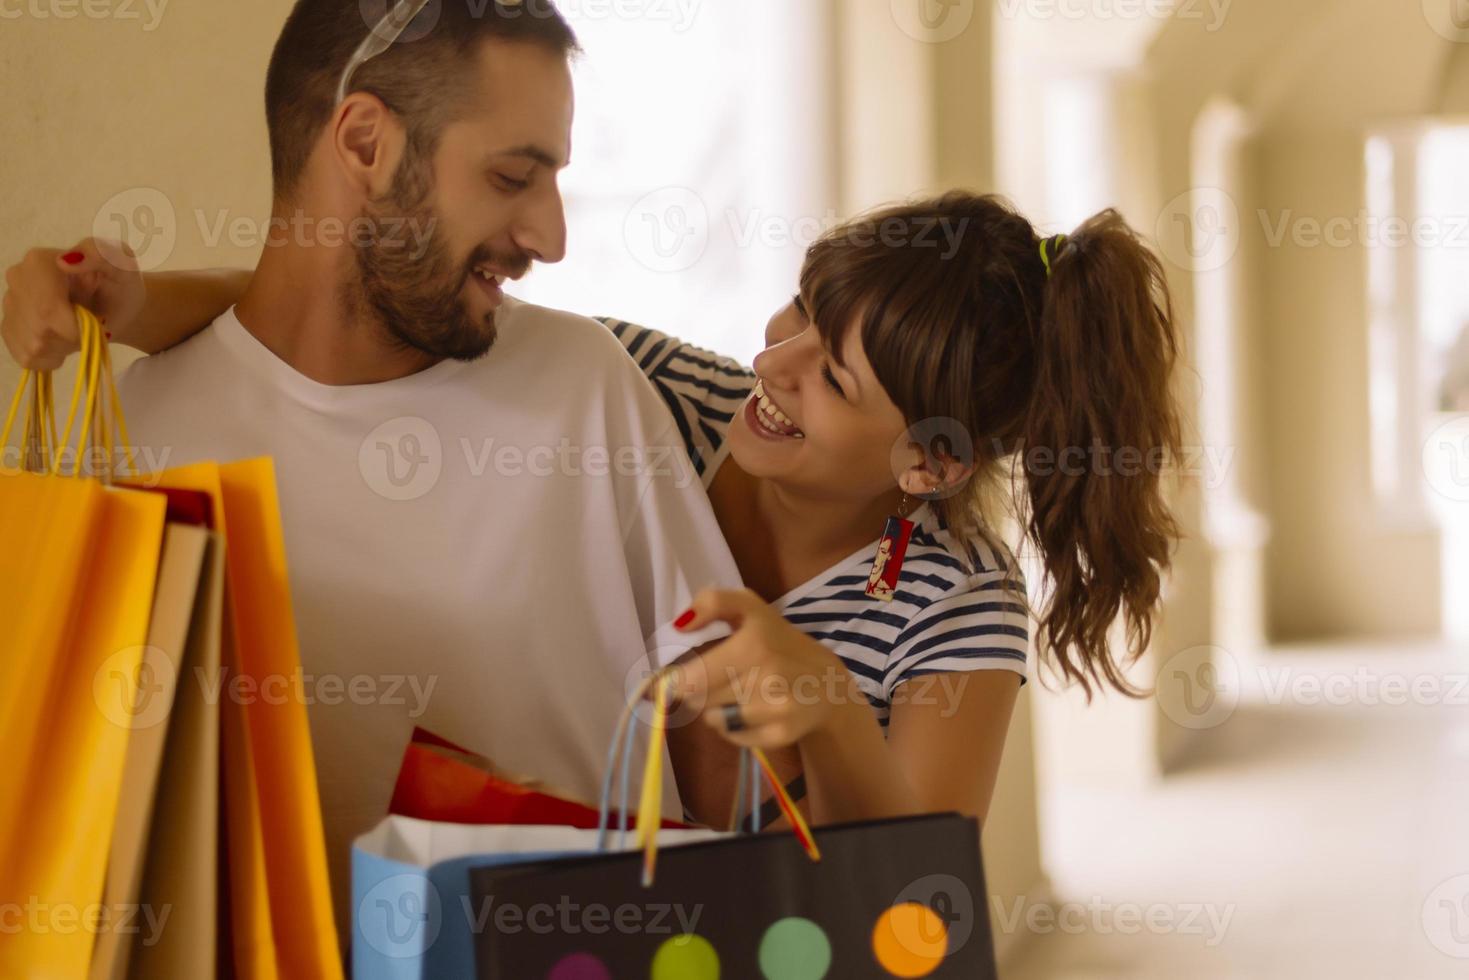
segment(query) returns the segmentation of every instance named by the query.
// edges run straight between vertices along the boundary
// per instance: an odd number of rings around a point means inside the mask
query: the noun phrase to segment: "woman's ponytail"
[[[1047,580],[1039,617],[1039,642],[1066,680],[1079,682],[1090,698],[1094,685],[1104,681],[1131,695],[1142,693],[1125,679],[1124,668],[1148,646],[1162,582],[1179,529],[1165,501],[1163,473],[1179,453],[1180,423],[1171,389],[1179,349],[1162,264],[1115,211],[1108,210],[1088,220],[1069,239],[1041,242],[1034,260],[1048,275],[1035,342],[1035,381],[1022,427],[1018,465],[1022,467],[1029,506],[1022,512],[1026,535],[1038,549]],[[1108,632],[1120,613],[1123,617],[1127,648],[1120,662],[1108,654]]]
[[[954,191],[938,197],[884,208],[835,229],[811,247],[802,273],[801,294],[828,349],[840,350],[847,331],[855,328],[881,385],[910,424],[929,419],[958,420],[973,438],[974,477],[958,493],[930,502],[945,529],[960,541],[983,543],[993,555],[1004,515],[998,501],[1009,483],[1025,536],[1037,547],[1045,575],[1035,590],[1038,655],[1089,693],[1107,683],[1128,694],[1141,693],[1126,681],[1125,666],[1146,648],[1178,529],[1165,503],[1163,474],[1178,454],[1180,425],[1172,391],[1172,373],[1179,356],[1172,309],[1160,261],[1113,210],[1090,219],[1070,238],[1040,241],[1031,222],[1000,197]],[[1107,634],[1121,614],[1128,648],[1113,658]]]

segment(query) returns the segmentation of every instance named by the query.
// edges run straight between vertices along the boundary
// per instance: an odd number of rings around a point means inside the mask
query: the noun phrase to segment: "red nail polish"
[[[107,340],[111,340],[112,338],[112,334],[110,331],[106,331],[105,336]]]
[[[696,615],[695,609],[689,609],[679,616],[674,623],[675,628],[682,629],[692,622]]]
[[[66,263],[72,265],[80,264],[84,259],[83,253],[76,251],[66,253],[62,256],[62,260]]]

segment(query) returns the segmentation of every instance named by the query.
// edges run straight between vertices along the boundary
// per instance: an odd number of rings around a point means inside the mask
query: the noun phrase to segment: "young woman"
[[[1162,467],[1178,451],[1179,423],[1170,385],[1178,347],[1162,265],[1115,212],[1103,212],[1068,236],[1043,240],[1029,222],[999,198],[957,192],[868,214],[826,234],[808,250],[796,297],[769,321],[765,347],[751,369],[660,333],[611,319],[606,322],[658,389],[682,431],[748,590],[700,595],[679,625],[691,629],[722,619],[736,631],[679,672],[677,696],[707,723],[674,729],[671,745],[681,793],[696,819],[722,825],[733,797],[738,744],[764,747],[817,823],[938,811],[987,813],[1014,701],[1026,675],[1031,613],[1015,557],[998,533],[1012,512],[1042,574],[1035,613],[1037,652],[1069,682],[1131,691],[1121,668],[1146,647],[1177,530],[1164,499]],[[245,287],[245,273],[180,273],[119,280],[91,245],[56,261],[63,270],[86,269],[72,297],[85,302],[88,289],[109,291],[115,339],[151,352],[174,344],[221,313]],[[37,366],[66,356],[68,341],[7,303],[7,340]],[[1111,657],[1107,633],[1121,615],[1128,649]]]

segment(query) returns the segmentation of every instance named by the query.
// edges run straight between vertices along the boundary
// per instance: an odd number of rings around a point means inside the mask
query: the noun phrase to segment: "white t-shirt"
[[[248,333],[232,310],[177,348],[136,362],[118,382],[132,441],[156,468],[266,456],[275,459],[292,592],[307,693],[318,695],[308,708],[336,895],[347,895],[350,841],[384,817],[403,750],[416,724],[485,754],[502,766],[595,802],[606,753],[631,675],[641,676],[650,651],[660,663],[721,631],[684,639],[667,625],[704,586],[738,587],[740,578],[667,408],[612,334],[595,321],[507,299],[499,313],[497,345],[476,363],[446,361],[405,379],[363,386],[323,386],[296,372]],[[666,812],[678,814],[676,795],[667,795]]]

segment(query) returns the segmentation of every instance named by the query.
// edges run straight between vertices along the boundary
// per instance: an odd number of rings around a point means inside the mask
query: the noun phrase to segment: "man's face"
[[[533,261],[558,262],[564,257],[566,229],[557,173],[569,162],[573,99],[571,76],[566,57],[538,44],[491,41],[482,44],[475,71],[465,82],[475,87],[465,113],[445,126],[433,160],[418,159],[409,147],[388,194],[365,205],[363,213],[383,231],[370,245],[356,250],[362,295],[398,343],[434,357],[473,360],[488,352],[496,336],[495,314],[502,301],[501,282],[523,276]]]

